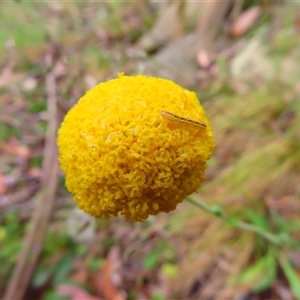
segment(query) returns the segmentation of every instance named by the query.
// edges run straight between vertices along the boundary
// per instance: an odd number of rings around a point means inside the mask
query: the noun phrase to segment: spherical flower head
[[[126,220],[143,221],[150,215],[155,215],[161,212],[170,212],[190,194],[199,189],[205,177],[206,162],[210,157],[214,148],[213,134],[208,120],[195,94],[181,87],[169,80],[139,75],[135,76],[125,76],[121,73],[118,78],[99,84],[86,93],[71,110],[67,113],[58,133],[59,159],[61,167],[66,176],[66,186],[73,195],[80,209],[93,216],[107,219],[111,216],[124,215]]]

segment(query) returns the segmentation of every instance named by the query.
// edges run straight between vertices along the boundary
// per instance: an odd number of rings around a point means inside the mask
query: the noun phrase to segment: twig
[[[16,192],[10,193],[6,195],[0,196],[0,215],[5,211],[11,210],[12,207],[20,203],[22,203],[22,204],[27,201],[36,193],[39,188],[40,184],[37,182],[31,182],[24,180],[25,184],[25,187],[18,190]],[[23,179],[21,176],[19,178]]]
[[[232,4],[231,0],[223,0],[221,1],[208,1],[204,2],[204,5],[202,13],[201,18],[199,18],[199,22],[197,28],[197,33],[201,41],[202,41],[203,47],[206,50],[212,51],[214,48],[214,42],[219,29],[223,24],[226,13],[229,9]]]
[[[14,211],[18,216],[20,220],[29,220],[27,219],[31,216],[33,209],[34,211],[39,204],[40,203],[37,203],[33,198],[29,200],[24,202],[18,203],[0,208],[0,218],[2,217],[3,218],[5,214],[9,211]],[[61,210],[72,207],[74,206],[74,202],[72,198],[73,197],[67,196],[63,197],[56,197],[54,203],[54,205],[52,211],[52,217],[54,213],[54,215]]]
[[[58,178],[57,173],[58,173],[57,150],[56,142],[57,120],[57,105],[56,92],[55,73],[52,71],[46,77],[47,102],[48,108],[48,125],[44,150],[43,173],[43,177],[41,190],[38,196],[38,204],[33,212],[29,229],[24,238],[24,246],[23,250],[20,254],[12,276],[10,280],[4,296],[4,300],[12,299],[17,300],[23,298],[32,275],[38,258],[41,251],[44,237],[48,222],[50,217],[56,190]]]
[[[17,120],[15,119],[10,115],[0,114],[0,122],[3,123],[12,127],[19,128],[21,127],[21,123]]]

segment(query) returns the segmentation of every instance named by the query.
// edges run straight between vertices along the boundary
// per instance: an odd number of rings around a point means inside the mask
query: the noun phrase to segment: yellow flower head
[[[205,178],[204,172],[206,167],[206,162],[210,157],[214,148],[213,134],[209,123],[195,93],[186,90],[169,80],[139,75],[135,76],[124,76],[120,74],[119,78],[100,84],[88,91],[68,113],[65,118],[58,133],[59,159],[62,169],[66,175],[66,186],[73,195],[80,209],[95,217],[108,218],[112,215],[116,216],[120,214],[124,215],[126,220],[141,221],[152,215],[173,210],[187,196],[198,189]]]

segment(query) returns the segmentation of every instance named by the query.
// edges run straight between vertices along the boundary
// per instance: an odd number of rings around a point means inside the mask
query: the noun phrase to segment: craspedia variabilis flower
[[[187,196],[199,189],[205,177],[206,162],[210,157],[214,148],[213,134],[208,120],[195,94],[181,87],[169,80],[139,75],[135,76],[125,76],[121,74],[118,78],[100,84],[88,91],[66,115],[58,134],[59,160],[66,177],[66,186],[73,195],[78,207],[93,216],[107,219],[112,215],[116,216],[120,214],[124,215],[126,220],[141,221],[151,215],[174,210],[179,203]]]

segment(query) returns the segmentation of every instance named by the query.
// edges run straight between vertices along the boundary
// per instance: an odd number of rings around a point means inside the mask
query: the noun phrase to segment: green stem
[[[281,239],[276,235],[268,231],[264,230],[264,229],[253,224],[246,223],[244,222],[238,221],[233,225],[236,226],[236,227],[247,231],[254,232],[270,242],[274,244],[278,245],[282,244]],[[195,200],[193,197],[189,196],[185,199],[193,205],[207,212],[216,216],[226,222],[232,225],[232,223],[229,219],[224,216],[222,209],[218,206],[210,206],[198,200]]]

